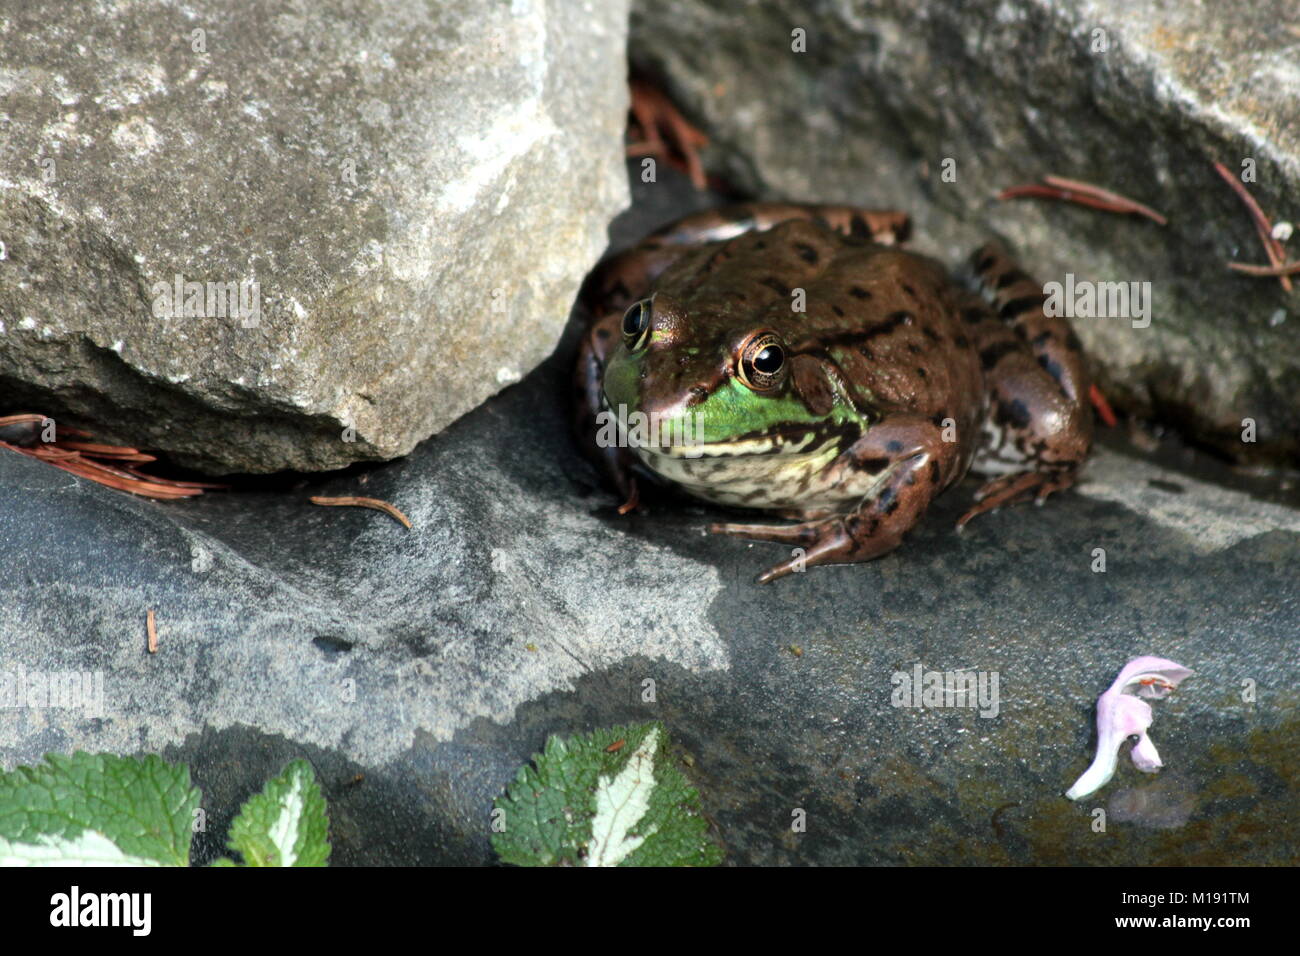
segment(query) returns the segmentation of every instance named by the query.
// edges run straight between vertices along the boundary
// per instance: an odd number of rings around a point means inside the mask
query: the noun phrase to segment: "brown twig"
[[[663,157],[672,165],[687,173],[696,189],[701,190],[707,188],[707,179],[698,150],[708,145],[708,138],[684,118],[666,94],[650,84],[640,80],[630,82],[631,100],[630,108],[642,138],[640,142],[629,144],[626,148],[628,156],[654,155]]]
[[[1113,410],[1097,385],[1094,383],[1090,385],[1089,394],[1090,401],[1105,425],[1114,428],[1117,423],[1117,418]]]
[[[1027,184],[1008,188],[996,195],[999,200],[1022,198],[1043,198],[1060,200],[1116,213],[1141,215],[1164,226],[1168,219],[1154,209],[1109,190],[1085,182],[1052,175],[1044,175],[1045,184]]]
[[[1215,161],[1213,164],[1216,171],[1233,190],[1246,206],[1272,267],[1277,268],[1282,267],[1286,259],[1280,241],[1273,237],[1271,223],[1251,194],[1237,177],[1221,163]],[[1286,273],[1276,273],[1284,290],[1291,291],[1293,286]]]
[[[153,609],[147,609],[146,621],[148,640],[147,649],[149,654],[156,654],[158,647],[158,638],[156,624],[155,613]]]
[[[200,495],[204,490],[224,488],[228,486],[213,483],[177,481],[141,473],[136,466],[156,461],[155,457],[130,447],[99,444],[87,441],[69,440],[66,436],[90,437],[84,431],[62,426],[58,429],[59,437],[51,443],[39,439],[39,427],[49,419],[43,414],[25,413],[0,417],[0,428],[22,425],[30,426],[27,435],[0,441],[0,446],[35,459],[75,475],[114,489],[157,500],[172,500]],[[114,462],[121,468],[107,463]]]
[[[1271,277],[1300,274],[1300,262],[1285,262],[1281,265],[1271,266],[1229,262],[1228,267],[1233,270],[1249,275]]]
[[[312,496],[309,500],[315,504],[329,506],[348,506],[363,507],[384,512],[402,524],[408,529],[413,528],[410,521],[397,507],[378,499],[363,497],[348,496],[340,497],[330,497]]]

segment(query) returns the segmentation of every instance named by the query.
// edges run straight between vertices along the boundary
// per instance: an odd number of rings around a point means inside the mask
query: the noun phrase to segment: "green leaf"
[[[553,735],[531,764],[520,769],[513,784],[494,803],[492,846],[504,862],[520,865],[646,866],[715,865],[722,860],[722,849],[709,839],[707,822],[702,816],[699,796],[675,765],[664,725],[654,722],[643,725],[613,728],[566,740]]]
[[[326,866],[331,849],[328,839],[328,817],[325,802],[311,765],[304,760],[296,760],[289,764],[281,775],[267,782],[263,790],[245,803],[231,826],[228,846],[241,854],[247,866]]]
[[[0,866],[66,865],[108,865],[187,866],[189,861],[193,816],[201,797],[191,785],[188,767],[171,765],[155,756],[133,758],[78,752],[70,756],[47,754],[43,764],[0,774]]]

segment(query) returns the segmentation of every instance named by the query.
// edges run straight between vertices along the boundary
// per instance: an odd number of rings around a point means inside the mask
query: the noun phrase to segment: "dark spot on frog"
[[[927,339],[938,344],[942,341],[942,337],[934,330],[928,327],[927,327],[922,330]]]
[[[871,294],[868,290],[856,285],[850,288],[850,294],[859,299],[867,299],[871,298]]]
[[[938,461],[931,461],[930,466],[930,480],[932,484],[938,485],[940,481],[940,470]]]
[[[865,358],[873,361],[875,357],[868,345],[862,345],[858,347],[859,353]]]
[[[1076,334],[1072,330],[1067,336],[1065,340],[1066,349],[1077,352],[1081,350],[1081,343]]]
[[[881,493],[877,501],[877,507],[887,515],[892,514],[897,508],[899,503],[897,500],[895,490],[891,487],[886,487]]]
[[[896,439],[888,441],[885,447],[887,452],[892,455],[898,455],[903,449],[903,443]]]
[[[922,379],[928,378],[926,370],[922,367],[917,367],[916,371],[918,376]]]
[[[969,339],[963,334],[959,334],[954,337],[954,344],[961,349],[967,349],[970,345]]]
[[[796,249],[800,257],[810,264],[816,264],[819,259],[817,251],[811,246],[801,243],[797,243]]]
[[[1023,271],[1014,269],[1005,273],[999,277],[996,282],[996,289],[1001,290],[1017,282],[1030,279]]]
[[[1048,297],[1043,293],[1035,293],[1007,301],[999,310],[999,316],[1006,321],[1030,310],[1040,308]]]
[[[922,350],[920,346],[914,343],[908,343],[907,350],[912,354],[920,354]]]
[[[1046,330],[1035,336],[1029,343],[1036,347],[1040,347],[1052,339],[1052,333],[1050,330]]]
[[[998,408],[1000,422],[1010,424],[1017,428],[1025,428],[1031,422],[1031,415],[1025,403],[1019,399],[1015,399],[1008,402],[999,402]]]
[[[1184,487],[1176,483],[1157,479],[1148,479],[1148,484],[1153,487],[1166,492],[1177,494],[1181,494],[1185,491]]]
[[[943,428],[946,420],[950,417],[946,411],[942,411],[931,417],[931,423],[937,427]]]
[[[984,369],[991,369],[1008,354],[1019,351],[1019,346],[1016,342],[1004,341],[987,347],[980,352],[980,359]]]
[[[843,317],[845,314],[842,308],[837,305],[832,305],[832,310],[837,317]]]
[[[910,297],[915,298],[916,296],[916,291],[910,284],[904,283],[901,286],[902,290]]]
[[[324,653],[328,659],[350,651],[355,647],[355,643],[333,635],[321,635],[312,639],[312,644]]]
[[[791,291],[790,287],[774,277],[766,277],[760,281],[760,284],[772,289],[780,294],[787,297]]]
[[[995,257],[991,253],[979,258],[978,252],[971,257],[976,273],[983,273],[989,270],[995,261]]]
[[[765,250],[767,247],[766,241],[760,240],[755,243],[755,250]]]
[[[962,320],[968,324],[977,324],[981,322],[986,318],[987,314],[984,309],[977,307],[971,307],[964,310],[961,315]]]
[[[599,326],[595,331],[596,336],[599,340],[604,341],[610,337],[610,331],[607,329]]]
[[[890,463],[889,458],[872,458],[860,460],[858,463],[860,469],[871,475],[875,475],[881,473]]]

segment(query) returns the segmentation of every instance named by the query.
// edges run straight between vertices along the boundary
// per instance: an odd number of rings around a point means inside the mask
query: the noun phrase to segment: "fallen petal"
[[[1126,664],[1110,687],[1098,698],[1097,709],[1098,744],[1095,757],[1091,765],[1066,793],[1067,798],[1077,800],[1094,792],[1111,780],[1117,766],[1119,750],[1125,740],[1135,735],[1138,739],[1131,753],[1136,767],[1145,772],[1155,772],[1163,765],[1155,746],[1146,733],[1153,719],[1153,713],[1149,704],[1138,698],[1160,699],[1173,691],[1192,671],[1170,660],[1144,655]]]

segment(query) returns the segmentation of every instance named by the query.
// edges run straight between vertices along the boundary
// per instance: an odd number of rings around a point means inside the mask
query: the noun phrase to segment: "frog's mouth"
[[[848,424],[829,422],[823,424],[791,423],[722,439],[708,440],[689,426],[682,426],[680,416],[659,421],[643,413],[616,413],[611,407],[608,397],[602,393],[602,409],[609,417],[608,421],[615,425],[618,445],[630,449],[645,461],[733,458],[808,454],[825,450],[828,446],[847,447],[860,431]]]

